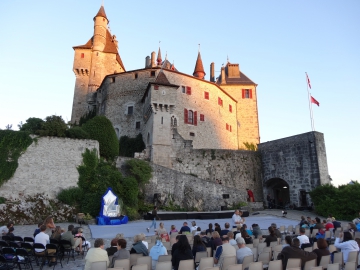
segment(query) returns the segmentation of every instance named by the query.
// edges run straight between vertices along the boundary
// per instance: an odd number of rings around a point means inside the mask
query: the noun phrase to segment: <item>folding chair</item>
[[[282,264],[282,260],[273,260],[275,261],[270,261],[268,266],[268,270],[279,270],[283,269]]]
[[[171,261],[167,261],[161,262],[158,261],[156,265],[156,266],[155,270],[172,270],[172,263]]]
[[[179,266],[178,270],[194,270],[194,260],[192,259],[188,260],[181,260]]]
[[[250,256],[245,256],[242,263],[243,269],[246,269],[249,265],[250,263],[254,262],[254,258],[253,255],[248,255]]]
[[[242,264],[235,264],[233,265],[228,266],[228,268],[223,270],[243,270]]]
[[[333,263],[339,263],[339,264],[342,269],[344,265],[343,256],[343,252],[337,252],[335,253],[334,254]]]
[[[172,256],[171,254],[169,255],[160,255],[158,258],[158,262],[165,262],[170,261],[172,260]]]
[[[347,262],[345,265],[344,270],[357,270],[357,266],[356,262],[352,261],[353,262]]]
[[[138,265],[134,265],[132,268],[132,270],[149,270],[148,267],[148,265],[146,264],[136,264]],[[151,268],[149,269],[151,270]]]
[[[59,257],[60,255],[59,251],[59,247],[54,244],[50,244],[52,243],[46,245],[46,256],[49,261],[50,261],[53,266],[53,270],[54,269],[58,262]],[[62,264],[61,259],[60,261],[61,267],[63,267]]]
[[[123,267],[124,269],[125,270],[130,270],[130,260],[128,259],[122,259],[120,260],[115,260],[114,263],[114,268],[119,267]]]
[[[313,268],[311,267],[316,267],[317,265],[317,261],[316,259],[312,259],[314,260],[306,261],[304,266],[304,270],[310,270]]]
[[[291,259],[288,259],[287,265],[286,267],[287,269],[292,268],[296,268],[301,267],[301,259],[289,258]]]
[[[97,262],[93,262],[92,261],[91,266],[90,270],[107,270],[107,262],[105,261],[101,261]]]
[[[258,237],[257,239],[253,239],[253,246],[256,247],[258,246],[260,241],[259,241]]]
[[[149,267],[148,268],[147,270],[151,270],[152,268],[152,258],[149,256],[145,256],[137,258],[136,266],[137,265],[145,264]]]
[[[257,245],[258,253],[259,254],[260,254],[266,246],[267,245],[264,241],[264,243],[259,243],[258,247]]]
[[[347,263],[350,262],[356,262],[356,264],[358,260],[358,256],[359,252],[357,251],[351,251],[353,252],[349,252],[348,256]]]
[[[258,257],[258,250],[255,246],[254,248],[251,248],[252,254],[253,252],[254,261],[256,261]]]
[[[23,239],[23,238],[19,236],[14,236],[14,237],[13,241],[16,242],[20,243],[25,241]]]
[[[223,260],[223,262],[221,268],[221,269],[225,270],[229,267],[227,266],[233,265],[237,263],[237,259],[236,256],[225,256]]]
[[[195,261],[195,265],[198,266],[200,262],[201,258],[206,257],[208,257],[208,255],[207,251],[202,251],[204,252],[196,252]]]
[[[261,262],[253,262],[249,264],[248,270],[263,270],[263,263]]]
[[[264,267],[265,267],[269,264],[270,260],[270,253],[268,252],[264,252],[260,254],[259,255],[258,260],[256,261],[261,262],[259,261],[263,262]]]
[[[332,263],[334,264],[330,264],[327,266],[327,270],[340,270],[340,266],[339,263]]]
[[[303,249],[305,250],[303,251],[312,252],[313,248],[311,247],[307,247]]]
[[[329,245],[329,251],[330,253],[337,252],[337,248],[332,244],[333,245]]]
[[[198,268],[199,270],[203,270],[207,268],[212,267],[214,266],[214,262],[213,257],[209,257],[205,258],[202,258],[200,259],[200,263]]]
[[[249,248],[253,248],[255,246],[252,244],[246,244],[245,246]]]
[[[31,269],[33,269],[31,261],[31,257],[29,253],[24,249],[23,248],[20,248],[16,249],[17,264],[19,268],[19,269],[23,269],[22,267],[23,265],[24,269],[28,269],[28,267]],[[23,259],[20,259],[21,258]]]
[[[279,229],[280,233],[283,234],[285,233],[285,226],[283,225],[281,225]]]
[[[74,260],[75,262],[75,251],[72,247],[71,242],[67,240],[60,240],[60,249],[62,254],[61,261],[66,254],[68,255],[68,258],[67,263],[68,263],[71,256]]]
[[[287,234],[293,234],[293,225],[289,225],[287,229]]]
[[[207,251],[207,255],[208,257],[212,257],[212,248],[211,247],[207,247],[206,249]]]
[[[16,253],[14,249],[9,247],[3,247],[1,251],[7,262],[8,266],[12,269],[15,267],[16,263]]]
[[[311,267],[311,270],[321,270],[325,269],[321,266],[316,266],[318,267]]]
[[[136,264],[137,262],[137,258],[142,257],[143,257],[143,256],[142,252],[141,254],[133,253],[134,254],[130,254],[130,267]]]
[[[34,244],[35,240],[34,242],[34,238],[30,237],[24,237],[24,242],[26,242]]]
[[[320,261],[319,266],[322,266],[325,270],[327,267],[331,262],[330,263],[331,256],[329,255],[325,256],[322,256]]]
[[[10,266],[8,262],[4,256],[2,255],[0,255],[0,269],[8,270],[13,269],[13,265]]]

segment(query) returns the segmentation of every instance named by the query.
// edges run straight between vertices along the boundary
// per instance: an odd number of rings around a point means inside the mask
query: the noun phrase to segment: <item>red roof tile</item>
[[[194,71],[193,75],[194,74],[195,76],[195,73],[200,72],[204,73],[205,74],[206,74],[204,70],[203,64],[202,61],[200,52],[198,52],[198,55]]]
[[[104,6],[101,6],[98,12],[94,18],[97,17],[103,17],[107,19],[108,21],[104,8]]]

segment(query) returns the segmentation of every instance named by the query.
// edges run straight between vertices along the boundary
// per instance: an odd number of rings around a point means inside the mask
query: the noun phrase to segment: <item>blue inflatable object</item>
[[[99,215],[97,218],[97,224],[100,225],[118,225],[125,224],[129,221],[127,216],[121,216],[121,211],[120,206],[118,203],[118,198],[113,192],[111,187],[109,187],[105,193],[102,198],[101,205],[101,207]]]

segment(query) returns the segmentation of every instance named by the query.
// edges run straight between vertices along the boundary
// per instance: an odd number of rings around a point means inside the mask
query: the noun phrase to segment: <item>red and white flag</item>
[[[311,85],[310,80],[307,74],[306,72],[306,74],[307,82],[310,89],[311,89]]]
[[[311,96],[311,103],[313,103],[317,105],[318,107],[320,104],[316,99]]]

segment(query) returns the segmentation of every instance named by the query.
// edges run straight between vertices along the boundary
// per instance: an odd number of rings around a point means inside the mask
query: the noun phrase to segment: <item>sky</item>
[[[313,107],[315,130],[324,133],[329,173],[334,185],[345,184],[353,180],[360,180],[360,145],[357,141],[360,133],[360,0],[337,1],[331,0],[303,1],[267,0],[249,1],[241,0],[173,1],[105,0],[104,5],[112,34],[116,35],[119,45],[119,52],[127,71],[142,68],[145,64],[145,57],[158,50],[160,42],[163,58],[167,52],[169,62],[174,62],[177,69],[184,73],[193,74],[199,45],[206,74],[205,79],[209,80],[210,63],[214,62],[217,77],[222,65],[228,61],[240,64],[241,71],[258,84],[257,91],[261,142],[269,141],[311,131],[307,86],[305,72],[309,75],[311,83],[311,94],[321,105]],[[2,99],[0,107],[0,129],[11,123],[16,130],[19,122],[24,122],[30,117],[44,118],[54,114],[62,116],[66,122],[70,120],[75,81],[75,76],[72,70],[74,52],[72,46],[85,44],[93,34],[93,19],[102,4],[102,0],[72,0],[52,1],[0,0],[2,16],[0,51],[0,91]]]

